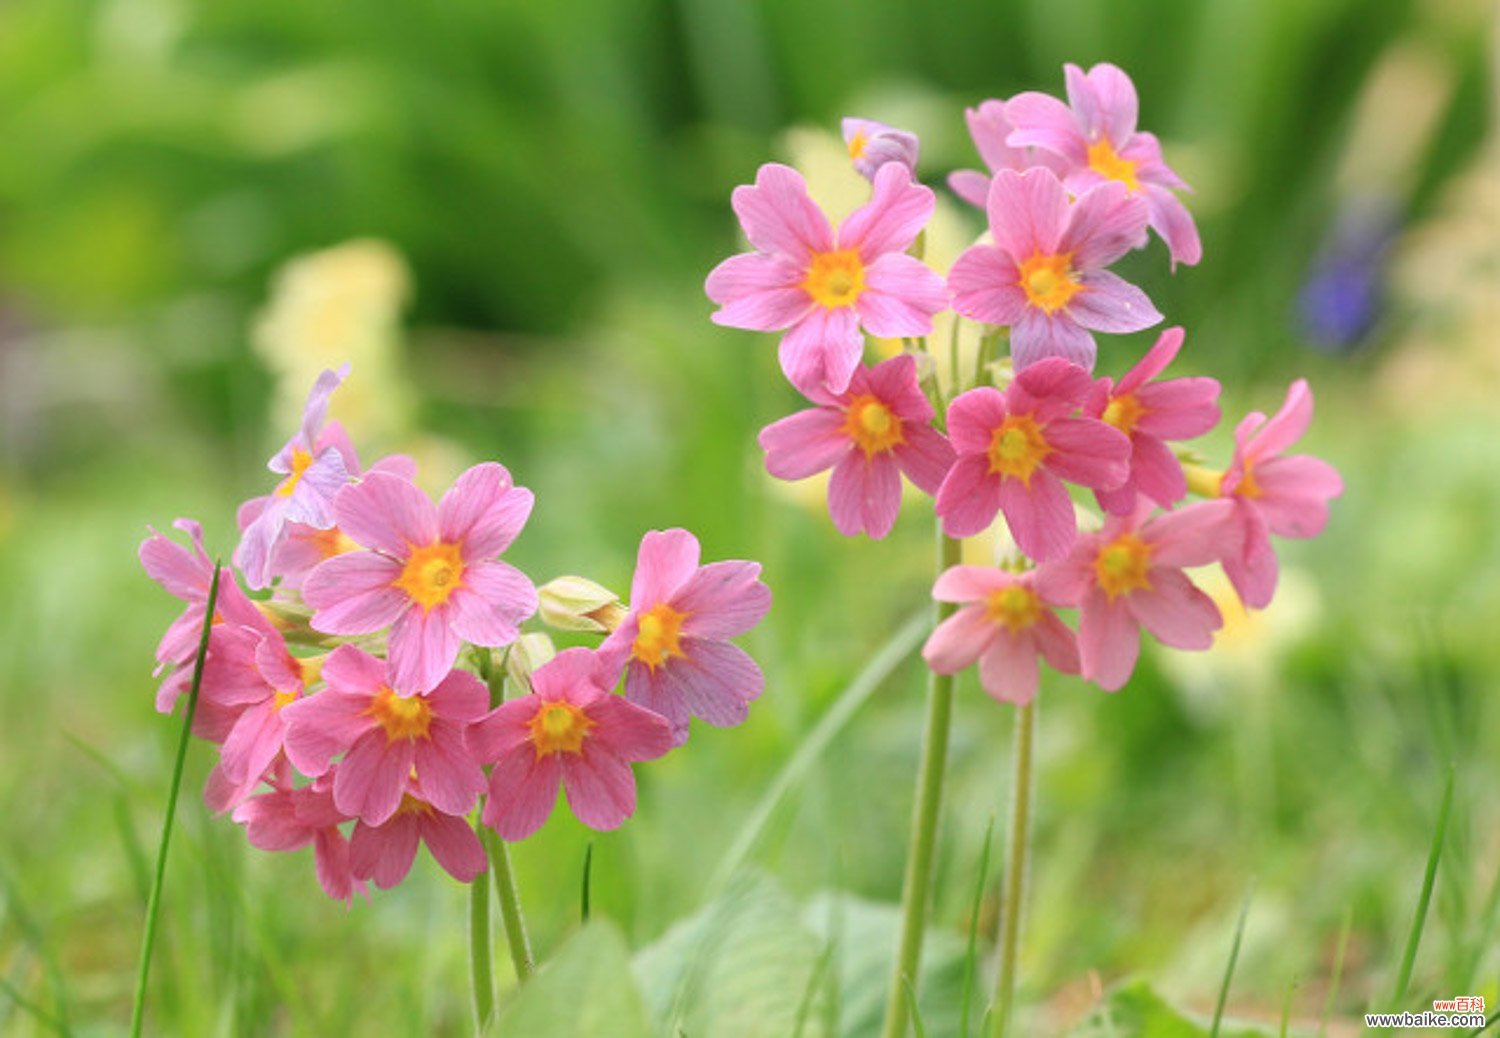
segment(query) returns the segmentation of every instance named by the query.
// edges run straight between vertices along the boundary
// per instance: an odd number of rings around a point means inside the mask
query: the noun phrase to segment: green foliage
[[[1145,980],[1136,980],[1119,986],[1109,993],[1101,1005],[1091,1012],[1079,1026],[1069,1032],[1071,1038],[1208,1038],[1210,1027],[1185,1015],[1170,1005]],[[1231,1025],[1216,1032],[1224,1038],[1267,1038],[1270,1032],[1255,1028]]]
[[[605,920],[595,920],[566,939],[526,986],[517,989],[488,1033],[496,1035],[524,1035],[539,1038],[647,1038],[656,1033],[649,1027],[644,1002],[633,981],[628,948],[617,926]]]

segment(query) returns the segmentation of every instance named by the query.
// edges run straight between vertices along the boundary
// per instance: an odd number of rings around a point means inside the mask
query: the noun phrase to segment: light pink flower
[[[368,895],[365,882],[354,877],[350,861],[349,845],[339,826],[352,819],[338,811],[333,801],[331,776],[298,790],[285,785],[248,799],[233,811],[233,820],[245,826],[247,839],[256,848],[267,851],[291,851],[313,844],[315,854],[315,867],[320,884],[329,897],[351,904],[355,893]]]
[[[1083,676],[1111,692],[1122,688],[1132,672],[1139,654],[1139,631],[1142,626],[1163,643],[1180,649],[1207,649],[1223,619],[1210,597],[1193,585],[1182,569],[1219,560],[1232,536],[1229,505],[1223,501],[1200,502],[1150,518],[1151,505],[1143,500],[1130,516],[1108,516],[1101,531],[1080,536],[1067,559],[1039,568],[1036,588],[1047,600],[1080,607],[1079,638]]]
[[[1145,203],[1118,183],[1099,184],[1070,202],[1061,183],[1051,170],[1038,167],[1021,174],[1002,169],[992,182],[986,208],[994,244],[973,245],[956,260],[947,279],[957,313],[988,324],[1009,326],[1012,356],[1018,371],[1048,356],[1059,356],[1091,370],[1097,348],[1090,330],[1114,333],[1139,331],[1163,319],[1142,291],[1103,268],[1145,242],[1147,211]]]
[[[410,780],[395,812],[381,825],[373,826],[362,820],[356,822],[350,843],[350,861],[353,875],[360,880],[372,880],[379,889],[389,889],[400,883],[409,872],[420,843],[424,843],[438,864],[459,882],[471,882],[487,869],[488,861],[478,836],[465,818],[444,812],[425,800],[422,790],[415,781]]]
[[[304,579],[303,598],[315,611],[310,624],[321,632],[344,635],[369,634],[390,626],[389,651],[393,689],[402,696],[432,689],[451,671],[463,641],[496,648],[516,639],[520,623],[537,610],[535,587],[518,569],[494,559],[510,545],[525,524],[534,502],[530,490],[513,486],[508,471],[499,463],[484,463],[462,473],[437,506],[411,482],[380,471],[340,491],[333,505],[338,528],[367,549],[338,555],[320,564]]]
[[[1211,430],[1219,420],[1219,381],[1205,376],[1150,382],[1174,360],[1185,338],[1182,327],[1166,329],[1140,362],[1115,385],[1107,376],[1096,380],[1084,405],[1084,415],[1101,419],[1131,438],[1130,477],[1117,489],[1095,491],[1100,506],[1112,514],[1123,515],[1133,511],[1139,493],[1168,508],[1184,497],[1188,491],[1181,463],[1165,441],[1190,439]]]
[[[803,177],[791,168],[773,163],[761,166],[754,186],[736,187],[731,201],[755,252],[736,255],[719,264],[706,278],[706,293],[722,308],[712,315],[717,324],[763,331],[786,331],[780,345],[781,366],[792,383],[804,392],[844,392],[864,350],[861,329],[880,338],[929,335],[932,315],[948,305],[942,278],[905,252],[930,218],[935,204],[932,190],[913,182],[907,169],[893,162],[876,173],[872,198],[833,231],[826,217],[809,198]]]
[[[888,163],[897,163],[904,167],[910,176],[914,177],[919,155],[919,139],[914,133],[894,128],[878,121],[849,117],[843,119],[841,124],[842,134],[854,167],[865,178],[873,181],[879,168]]]
[[[930,426],[935,412],[919,385],[914,357],[900,354],[872,368],[857,368],[845,393],[814,395],[821,406],[796,413],[765,427],[758,439],[766,453],[766,469],[778,479],[799,480],[833,467],[827,499],[834,524],[847,537],[863,532],[878,540],[889,532],[899,512],[901,496],[900,473],[928,494],[935,494],[955,457],[948,440]]]
[[[966,108],[965,116],[970,134],[981,157],[988,169],[988,174],[972,170],[960,170],[949,174],[949,187],[963,200],[981,209],[986,207],[991,180],[994,174],[1006,169],[1020,173],[1034,166],[1045,166],[1059,173],[1063,164],[1048,152],[1025,147],[1011,147],[1006,139],[1014,129],[1006,115],[1004,102],[990,98],[975,108]]]
[[[747,654],[728,640],[753,628],[769,610],[772,593],[759,578],[760,564],[744,561],[722,561],[699,566],[700,545],[687,530],[649,531],[642,539],[631,590],[628,615],[598,651],[617,672],[622,663],[626,671],[625,694],[629,700],[669,720],[676,745],[686,741],[691,716],[720,727],[740,724],[747,715],[749,702],[760,696],[765,680],[759,667]]]
[[[992,387],[979,387],[963,393],[950,404],[947,423],[949,436],[958,456],[936,495],[935,510],[948,537],[966,537],[979,534],[1002,512],[1021,551],[1038,562],[1057,559],[1069,552],[1076,530],[1076,516],[1063,480],[1094,488],[1116,487],[1128,476],[1129,440],[1121,433],[1097,419],[1071,417],[1093,384],[1086,370],[1059,358],[1048,358],[1020,372],[1004,393]]]
[[[1012,147],[1034,146],[1056,154],[1065,164],[1065,186],[1076,195],[1098,184],[1114,180],[1144,198],[1149,209],[1150,225],[1168,245],[1173,263],[1196,264],[1201,258],[1201,243],[1193,219],[1173,191],[1189,188],[1163,161],[1160,144],[1154,135],[1137,131],[1138,99],[1132,80],[1116,66],[1102,62],[1085,73],[1077,66],[1068,63],[1065,70],[1069,107],[1047,94],[1027,92],[1009,100],[1005,112],[1016,129],[1006,139]]]
[[[446,814],[463,815],[472,809],[486,782],[482,769],[464,749],[463,730],[489,710],[489,690],[472,674],[454,669],[431,691],[402,698],[390,688],[387,662],[345,644],[336,649],[323,665],[324,690],[289,706],[282,712],[287,725],[286,753],[296,769],[311,777],[329,772],[333,758],[346,753],[338,768],[332,792],[340,811],[379,827],[398,810],[410,776],[416,776],[425,801]]]
[[[272,494],[254,502],[262,502],[252,521],[245,526],[233,558],[251,588],[265,588],[271,583],[270,562],[287,523],[294,522],[322,529],[334,525],[332,506],[334,495],[359,470],[356,452],[339,422],[324,422],[330,396],[348,375],[349,367],[346,363],[336,371],[326,370],[316,380],[305,406],[301,428],[268,463],[269,470],[284,477]]]
[[[939,577],[932,591],[938,601],[966,603],[934,630],[923,649],[924,660],[938,674],[954,674],[978,662],[981,687],[997,700],[1024,705],[1034,698],[1039,682],[1039,655],[1061,673],[1078,674],[1080,664],[1075,636],[1050,607],[1059,604],[1043,598],[1036,587],[1035,570],[1016,574],[1001,569],[966,565],[950,568]]]
[[[1284,456],[1284,451],[1304,434],[1313,416],[1314,400],[1306,380],[1298,379],[1290,386],[1282,409],[1269,420],[1259,411],[1247,415],[1236,428],[1234,457],[1220,484],[1219,495],[1233,502],[1240,549],[1223,560],[1224,570],[1246,606],[1263,609],[1271,601],[1278,579],[1278,564],[1269,534],[1298,539],[1314,538],[1323,530],[1329,516],[1328,501],[1343,492],[1343,481],[1337,471],[1327,462],[1309,455]]]
[[[598,655],[584,648],[566,649],[531,674],[533,694],[505,702],[468,730],[465,738],[472,755],[484,762],[493,762],[483,820],[509,842],[526,838],[545,822],[554,807],[559,787],[564,787],[571,810],[582,823],[599,831],[617,828],[635,810],[636,790],[630,762],[658,758],[673,747],[671,729],[664,718],[607,692],[617,672]]]

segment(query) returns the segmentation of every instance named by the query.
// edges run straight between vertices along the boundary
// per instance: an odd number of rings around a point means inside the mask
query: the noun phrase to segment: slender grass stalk
[[[535,973],[535,963],[506,844],[493,830],[485,827],[481,835],[490,860],[501,918],[511,958],[519,982],[524,982]]]
[[[907,1032],[908,1012],[907,983],[915,987],[925,929],[936,843],[936,832],[946,768],[952,709],[953,676],[932,674],[929,681],[926,730],[924,734],[912,817],[911,836],[903,884],[901,938],[889,991],[883,1032],[884,1038],[903,1038]],[[937,561],[939,574],[960,562],[961,542],[943,535],[939,527]],[[957,609],[953,603],[938,603],[934,616],[939,624]]]
[[[481,876],[470,882],[470,949],[471,983],[475,1018],[476,1034],[483,1034],[489,1024],[495,1004],[495,986],[490,947],[491,943],[491,913],[488,880]],[[476,831],[483,839],[483,823],[475,822]]]
[[[1278,1034],[1280,1038],[1288,1038],[1291,1011],[1295,990],[1297,985],[1295,979],[1289,982],[1284,996]]]
[[[970,915],[970,930],[964,963],[964,973],[960,1004],[960,1038],[968,1038],[970,1009],[978,956],[978,938],[979,920],[984,890],[987,884],[995,820],[992,815],[988,823],[976,880]]]
[[[1008,859],[1003,889],[999,964],[989,1032],[992,1038],[1002,1038],[1008,1031],[1014,1006],[1014,995],[1020,947],[1020,931],[1025,902],[1025,889],[1028,866],[1034,758],[1033,750],[1037,707],[1035,701],[1016,710],[1011,809],[1008,837]]]
[[[1450,765],[1418,902],[1412,925],[1389,1004],[1390,1012],[1399,1012],[1406,996],[1421,936],[1424,928],[1438,866],[1443,850],[1453,799],[1455,784],[1455,768]]]
[[[1253,893],[1253,889],[1245,895],[1236,925],[1229,958],[1227,962],[1215,1008],[1210,1031],[1210,1038],[1217,1038],[1219,1033],[1230,987],[1238,959]]]
[[[593,852],[594,845],[591,840],[587,846],[583,866],[581,892],[581,922],[587,924],[590,918],[591,906],[591,879]]]
[[[1320,1020],[1317,1038],[1324,1038],[1327,1032],[1328,1023],[1340,989],[1347,945],[1352,923],[1352,905],[1348,905],[1345,910],[1338,942],[1336,949],[1329,989]]]
[[[0,994],[4,994],[20,1009],[29,1014],[40,1024],[57,1034],[67,1036],[70,1032],[65,1024],[42,1007],[29,999],[4,977],[0,975]]]
[[[212,621],[217,602],[222,565],[216,561],[205,606],[203,623],[171,781],[156,863],[155,873],[149,897],[132,1012],[131,1038],[139,1038],[142,1032],[149,968],[156,937],[167,857],[191,729],[198,701]]]

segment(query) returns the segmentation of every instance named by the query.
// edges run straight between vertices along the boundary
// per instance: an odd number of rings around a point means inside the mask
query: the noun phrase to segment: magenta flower
[[[1137,132],[1138,98],[1130,77],[1115,65],[1097,64],[1085,74],[1077,65],[1065,65],[1068,106],[1048,94],[1033,92],[1021,93],[1007,102],[1006,113],[1016,129],[1006,140],[1014,147],[1031,145],[1055,154],[1065,162],[1065,186],[1077,196],[1098,184],[1113,181],[1123,184],[1131,193],[1144,198],[1149,210],[1149,224],[1168,245],[1173,263],[1197,264],[1201,258],[1201,243],[1193,219],[1173,191],[1189,188],[1163,161],[1159,141],[1152,133]]]
[[[366,884],[353,876],[348,842],[339,827],[351,819],[337,810],[333,800],[330,781],[320,781],[299,789],[284,786],[250,798],[234,810],[233,820],[245,826],[247,839],[256,848],[267,851],[291,851],[313,844],[315,854],[315,867],[320,884],[329,897],[350,904],[355,894],[367,894]]]
[[[759,435],[769,473],[780,479],[798,480],[833,467],[828,494],[830,513],[838,530],[847,537],[863,532],[878,540],[890,532],[899,511],[901,495],[900,473],[928,494],[935,494],[955,458],[948,440],[930,426],[935,412],[919,385],[914,357],[900,354],[872,368],[857,368],[845,393],[815,395],[821,406],[796,413],[767,426]]]
[[[348,375],[349,367],[346,363],[336,371],[326,370],[316,380],[305,406],[301,428],[268,463],[269,470],[285,477],[269,497],[254,500],[263,504],[245,528],[233,558],[251,588],[265,588],[271,583],[270,566],[272,555],[289,521],[322,529],[334,525],[332,506],[334,495],[358,470],[357,456],[339,422],[324,422],[330,396]]]
[[[1314,403],[1307,381],[1298,378],[1290,387],[1281,410],[1269,420],[1261,412],[1252,412],[1241,421],[1235,432],[1236,446],[1231,464],[1222,479],[1218,493],[1233,502],[1240,549],[1223,560],[1223,569],[1246,606],[1259,609],[1268,605],[1275,591],[1279,569],[1269,534],[1298,539],[1315,538],[1328,520],[1328,501],[1342,493],[1344,482],[1329,463],[1309,455],[1282,456],[1285,449],[1302,437],[1312,418]]]
[[[948,281],[957,313],[989,324],[1010,326],[1011,350],[1017,371],[1050,356],[1062,357],[1089,370],[1093,367],[1097,348],[1090,330],[1114,333],[1139,331],[1163,319],[1141,290],[1103,268],[1145,242],[1146,204],[1118,184],[1100,184],[1070,203],[1057,176],[1046,168],[1034,168],[1021,175],[1004,169],[993,178],[986,209],[994,244],[973,245],[955,260]]]
[[[808,195],[803,177],[785,165],[767,164],[760,167],[755,185],[736,188],[731,202],[755,251],[732,256],[717,266],[706,279],[706,293],[722,308],[712,316],[717,324],[763,331],[786,331],[780,345],[781,366],[792,383],[806,393],[845,391],[864,350],[860,329],[879,337],[924,336],[932,330],[931,316],[948,305],[942,278],[905,252],[932,214],[935,199],[931,190],[912,181],[909,171],[895,162],[877,172],[871,201],[850,215],[835,232]]]
[[[303,598],[315,611],[310,624],[321,632],[343,635],[369,634],[391,625],[389,648],[393,689],[401,696],[434,689],[452,669],[462,642],[497,648],[516,639],[520,623],[535,612],[538,602],[533,585],[518,569],[494,559],[510,545],[525,524],[534,502],[530,490],[513,486],[508,471],[499,463],[484,463],[462,473],[437,506],[409,481],[379,471],[340,491],[333,506],[338,528],[367,549],[338,555],[320,564],[304,579]]]
[[[978,662],[981,687],[997,700],[1025,705],[1034,698],[1039,682],[1038,656],[1062,673],[1078,674],[1080,664],[1075,636],[1050,607],[1061,603],[1045,600],[1036,587],[1035,571],[1012,573],[996,568],[957,565],[943,573],[933,587],[933,597],[939,601],[967,603],[935,629],[922,650],[925,661],[938,674],[954,674]]]
[[[1130,476],[1116,489],[1095,491],[1100,507],[1113,514],[1126,515],[1134,509],[1138,492],[1164,507],[1170,507],[1186,495],[1187,486],[1181,463],[1165,441],[1189,439],[1208,432],[1218,423],[1220,383],[1211,377],[1196,377],[1150,382],[1173,361],[1185,338],[1182,327],[1167,328],[1139,363],[1115,385],[1107,376],[1096,381],[1083,407],[1084,414],[1104,421],[1131,438]]]
[[[878,169],[889,162],[899,164],[907,170],[909,175],[914,177],[919,155],[919,139],[915,134],[894,128],[877,121],[850,117],[842,119],[841,130],[853,165],[857,172],[873,182]]]
[[[1180,649],[1207,649],[1223,620],[1212,600],[1189,580],[1182,568],[1208,564],[1221,558],[1230,529],[1230,508],[1224,501],[1200,502],[1147,519],[1152,507],[1144,501],[1128,516],[1108,516],[1101,531],[1080,536],[1068,558],[1038,569],[1037,592],[1051,601],[1080,607],[1079,638],[1083,676],[1111,692],[1120,689],[1132,674],[1139,652],[1139,631],[1142,626],[1163,643]]]
[[[353,875],[359,880],[372,880],[379,889],[389,889],[399,884],[411,870],[419,844],[424,843],[438,864],[459,882],[469,883],[488,868],[487,857],[475,831],[463,817],[443,812],[425,800],[423,792],[414,780],[409,782],[396,810],[384,823],[376,826],[361,820],[356,823],[350,842],[350,862]]]
[[[523,840],[541,826],[552,812],[560,785],[565,788],[570,809],[582,823],[597,830],[614,830],[635,810],[636,790],[630,762],[659,758],[674,745],[667,720],[608,692],[617,671],[606,661],[585,648],[566,649],[531,674],[533,694],[503,703],[466,732],[466,745],[477,760],[494,764],[482,820],[507,841]]]
[[[992,175],[1006,169],[1021,173],[1034,166],[1045,166],[1060,173],[1062,164],[1049,153],[1025,147],[1011,147],[1006,140],[1014,129],[1006,115],[1005,102],[993,99],[982,102],[977,108],[966,108],[965,117],[971,137],[989,172],[983,173],[971,170],[960,170],[949,174],[949,187],[963,200],[981,209],[986,208]]]
[[[317,777],[329,771],[333,758],[346,753],[337,770],[332,792],[339,811],[379,827],[397,811],[411,776],[419,783],[425,801],[444,814],[463,815],[470,811],[486,786],[482,767],[469,756],[462,741],[465,728],[489,711],[489,690],[472,674],[454,669],[429,692],[403,697],[391,690],[388,664],[351,645],[342,645],[330,655],[322,669],[327,688],[285,708],[287,756],[301,773]]]
[[[936,495],[935,510],[948,537],[966,537],[979,534],[1002,512],[1021,551],[1036,561],[1062,558],[1073,544],[1077,519],[1063,480],[1094,488],[1116,487],[1128,476],[1129,440],[1115,429],[1094,418],[1071,418],[1093,383],[1085,370],[1060,358],[1048,358],[1020,372],[1004,393],[992,387],[977,387],[958,396],[948,408],[948,432],[958,457]]]
[[[628,615],[600,647],[599,654],[615,668],[625,665],[625,698],[669,720],[675,745],[686,741],[691,716],[718,727],[739,725],[747,715],[749,702],[760,696],[765,680],[759,667],[745,652],[727,640],[757,625],[770,608],[771,590],[759,579],[760,565],[744,561],[721,561],[699,567],[700,545],[687,530],[649,531],[642,539],[631,590]]]

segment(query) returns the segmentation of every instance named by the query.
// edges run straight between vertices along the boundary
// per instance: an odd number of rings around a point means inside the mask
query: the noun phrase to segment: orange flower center
[[[868,136],[864,131],[859,131],[852,136],[848,143],[848,153],[851,160],[858,160],[863,154],[868,142]]]
[[[884,404],[873,395],[863,394],[853,398],[848,408],[842,431],[869,457],[879,453],[884,453],[905,442],[902,421]]]
[[[1037,252],[1020,264],[1018,283],[1025,293],[1030,304],[1041,309],[1049,315],[1066,305],[1082,288],[1071,272],[1072,253],[1062,253],[1047,255]]]
[[[1029,415],[1011,415],[994,430],[988,451],[989,473],[1018,478],[1028,487],[1034,471],[1052,451],[1045,439],[1040,425]]]
[[[576,754],[580,752],[584,740],[596,723],[588,717],[581,708],[565,701],[551,701],[541,705],[528,723],[535,752],[538,758],[554,753],[564,752]]]
[[[416,814],[433,815],[433,809],[430,805],[413,797],[407,793],[403,793],[401,801],[394,815],[398,816]]]
[[[640,616],[638,622],[638,633],[632,645],[632,654],[634,658],[644,663],[653,671],[672,657],[685,657],[679,645],[680,626],[688,614],[676,610],[662,602]]]
[[[1017,584],[990,593],[986,599],[986,616],[994,622],[1016,632],[1024,630],[1035,624],[1042,614],[1042,605],[1036,593],[1026,586]]]
[[[406,592],[409,597],[427,610],[444,603],[461,584],[464,570],[460,546],[456,543],[437,542],[422,547],[414,548],[400,575],[391,585]]]
[[[1104,177],[1121,182],[1132,192],[1140,191],[1140,184],[1136,176],[1137,161],[1124,159],[1119,156],[1107,136],[1101,136],[1099,140],[1089,146],[1087,155],[1089,167]]]
[[[291,463],[291,471],[279,485],[274,492],[275,496],[282,497],[290,497],[303,476],[314,460],[309,452],[298,448],[294,448]]]
[[[1111,601],[1120,595],[1152,587],[1147,573],[1153,548],[1134,534],[1126,533],[1119,536],[1100,549],[1095,558],[1093,567],[1097,581]]]
[[[1253,465],[1247,458],[1243,463],[1243,472],[1234,492],[1237,496],[1253,499],[1261,497],[1263,492],[1254,478],[1253,473]]]
[[[323,530],[314,530],[308,536],[309,541],[323,558],[327,558],[361,549],[361,547],[336,526]]]
[[[1104,421],[1129,436],[1137,423],[1148,411],[1137,400],[1134,394],[1127,394],[1111,399],[1102,416]]]
[[[425,699],[419,696],[400,697],[387,687],[382,687],[364,713],[376,720],[384,730],[389,742],[427,738],[432,720],[432,711]]]
[[[832,309],[852,305],[863,291],[865,269],[856,249],[813,254],[809,271],[801,286],[821,307]]]

